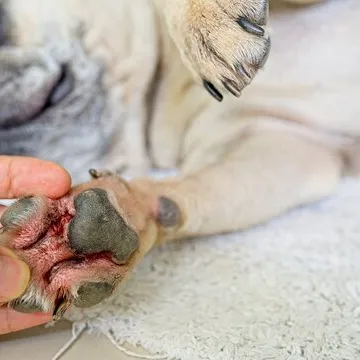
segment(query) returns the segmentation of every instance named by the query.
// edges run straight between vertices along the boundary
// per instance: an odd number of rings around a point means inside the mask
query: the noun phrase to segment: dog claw
[[[56,322],[62,319],[65,313],[68,309],[70,307],[71,303],[69,300],[61,299],[55,306],[54,311],[53,309],[52,319],[55,323]]]
[[[89,173],[90,175],[93,179],[97,179],[101,177],[101,175],[97,170],[93,169],[89,169]]]
[[[235,68],[237,72],[238,73],[242,76],[248,79],[249,81],[251,78],[251,76],[245,68],[241,63],[237,63],[235,66]]]
[[[223,95],[217,90],[213,84],[205,80],[204,79],[203,84],[205,88],[214,98],[220,102],[223,100]]]
[[[264,30],[264,29],[257,25],[253,23],[244,17],[239,17],[236,22],[247,32],[257,36],[264,36],[265,31]]]
[[[32,302],[19,301],[18,299],[9,303],[9,306],[14,310],[21,313],[32,313],[41,312],[42,310],[41,306],[38,305]]]
[[[265,49],[264,54],[259,63],[257,64],[256,65],[257,68],[260,69],[264,67],[268,59],[270,54],[271,42],[270,37],[267,41]]]
[[[94,179],[98,179],[102,177],[109,176],[110,176],[113,174],[109,171],[99,171],[94,169],[90,169],[89,172],[90,176]]]
[[[231,80],[227,80],[223,82],[224,87],[233,95],[236,97],[240,97],[241,93],[241,91]]]

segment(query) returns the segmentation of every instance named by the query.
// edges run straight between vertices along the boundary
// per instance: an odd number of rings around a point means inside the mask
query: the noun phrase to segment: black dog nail
[[[214,98],[220,102],[223,100],[223,97],[221,93],[217,90],[213,84],[205,80],[204,79],[203,84],[205,88]]]
[[[227,80],[223,82],[224,87],[232,94],[236,97],[240,97],[241,93],[241,91],[238,87],[234,82],[230,80]]]
[[[251,79],[251,75],[249,73],[242,64],[238,62],[239,63],[235,64],[235,68],[237,72],[238,73],[242,76],[247,78],[250,79]]]
[[[30,313],[41,312],[42,310],[41,306],[38,305],[38,304],[31,302],[27,302],[20,299],[17,299],[10,302],[10,307],[16,311],[22,313]]]
[[[237,19],[237,23],[247,32],[257,36],[263,36],[265,32],[264,29],[257,25],[251,22],[247,19],[244,17],[240,17]]]

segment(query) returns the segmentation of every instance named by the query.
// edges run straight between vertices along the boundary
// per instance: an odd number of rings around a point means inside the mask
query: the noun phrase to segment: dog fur
[[[25,154],[56,161],[65,166],[78,182],[83,182],[85,168],[98,167],[131,178],[129,185],[133,193],[138,193],[147,208],[154,208],[159,197],[171,199],[180,208],[180,221],[172,226],[148,233],[135,264],[156,244],[180,238],[241,230],[268,220],[294,207],[321,199],[333,193],[342,176],[357,173],[359,160],[360,106],[358,99],[360,76],[359,66],[360,50],[356,33],[360,9],[359,0],[327,1],[271,1],[269,23],[265,26],[267,16],[266,1],[258,0],[62,0],[12,0],[1,2],[11,29],[0,51],[3,89],[0,93],[0,149],[2,154]],[[49,91],[58,80],[64,63],[71,67],[75,76],[73,90],[62,102],[39,111]],[[155,180],[144,177],[151,167],[166,169],[178,168],[179,175],[163,180]],[[239,16],[249,17],[265,30],[262,37],[249,33],[235,22]],[[218,103],[202,87],[203,80],[210,82],[225,98]],[[146,218],[148,213],[134,203],[121,211],[135,213],[135,219]],[[234,64],[242,64],[244,73],[234,73]],[[241,97],[233,97],[223,79],[228,79],[232,85],[230,91]],[[106,187],[109,180],[105,178],[97,180]],[[270,36],[271,40],[270,56],[266,59]]]

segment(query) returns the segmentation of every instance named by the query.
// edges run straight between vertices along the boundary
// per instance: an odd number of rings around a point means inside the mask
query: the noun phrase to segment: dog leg
[[[241,92],[251,81],[259,69],[264,66],[270,49],[270,42],[266,27],[268,12],[268,0],[154,0],[164,18],[171,36],[176,44],[185,63],[192,72],[197,81],[203,84],[208,92],[219,101],[223,100],[222,90],[235,96],[240,96]]]
[[[221,162],[189,175],[166,180],[156,183],[157,195],[167,199],[177,206],[180,214],[175,215],[181,222],[174,221],[175,226],[166,228],[163,241],[185,237],[234,231],[264,222],[278,215],[295,206],[318,200],[332,193],[341,177],[343,164],[341,156],[322,146],[297,136],[292,136],[288,134],[265,133],[261,135],[254,135],[246,139]]]
[[[138,179],[127,182],[116,176],[91,172],[96,179],[76,187],[66,196],[58,200],[52,200],[40,197],[28,197],[19,200],[5,211],[1,218],[3,229],[0,239],[0,243],[12,249],[30,266],[32,276],[30,284],[25,294],[9,305],[20,311],[53,311],[55,320],[61,317],[68,306],[85,307],[96,305],[114,292],[130,272],[155,244],[184,237],[226,232],[242,229],[268,220],[292,207],[319,199],[332,193],[341,177],[342,163],[340,156],[321,146],[298,137],[285,134],[266,133],[248,137],[224,159],[201,170],[167,180]]]

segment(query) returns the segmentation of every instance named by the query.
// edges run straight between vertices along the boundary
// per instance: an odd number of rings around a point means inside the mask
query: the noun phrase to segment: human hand
[[[16,198],[28,195],[38,195],[42,194],[50,198],[56,199],[62,196],[70,189],[71,181],[69,174],[60,166],[50,162],[27,157],[20,157],[0,156],[0,199],[9,199]],[[27,265],[8,249],[4,247],[0,246],[0,305],[18,297],[24,292],[28,284],[30,277],[30,271]],[[24,329],[45,323],[51,320],[51,314],[45,314],[41,313],[29,314],[18,313],[13,310],[6,307],[0,307],[0,335]],[[4,211],[5,207],[0,207],[0,213]]]

